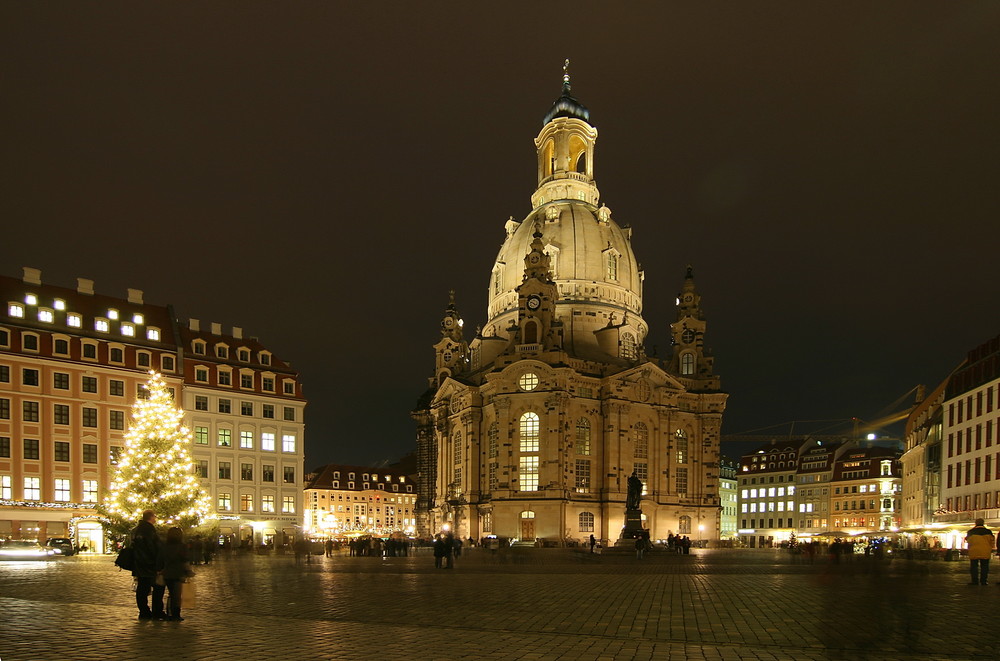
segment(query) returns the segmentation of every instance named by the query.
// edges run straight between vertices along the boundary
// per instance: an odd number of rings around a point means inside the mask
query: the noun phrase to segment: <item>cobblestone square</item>
[[[408,558],[314,557],[312,564],[297,566],[291,556],[250,555],[219,558],[213,565],[197,567],[198,605],[185,611],[185,623],[137,621],[130,576],[115,569],[110,556],[76,557],[34,563],[0,562],[0,660],[9,661],[60,659],[368,659],[372,658],[550,660],[674,659],[775,660],[873,659],[888,660],[998,659],[1000,648],[994,631],[1000,587],[968,585],[967,562],[854,559],[836,564],[768,550],[693,550],[689,557],[656,551],[640,562],[629,554],[593,556],[568,549],[527,549],[502,558],[476,548],[457,560],[454,570],[434,570],[432,557],[424,551]]]

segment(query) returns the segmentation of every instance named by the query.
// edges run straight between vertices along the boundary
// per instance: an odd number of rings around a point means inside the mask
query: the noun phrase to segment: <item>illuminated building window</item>
[[[648,464],[645,462],[635,462],[633,466],[636,476],[642,483],[642,495],[647,495],[648,479]]]
[[[82,327],[82,316],[78,314],[74,313],[67,313],[67,325],[73,327],[79,328]]]
[[[261,511],[267,513],[271,513],[275,512],[275,497],[272,495],[263,495],[261,503]]]
[[[82,480],[82,502],[89,503],[94,503],[98,502],[98,480]]]
[[[66,304],[64,300],[56,298],[53,302],[53,309],[62,311],[66,309]]]
[[[691,534],[691,516],[684,515],[679,517],[678,526],[678,532],[682,534]]]
[[[622,336],[621,346],[622,348],[622,357],[628,360],[635,360],[637,355],[636,348],[636,343],[635,336],[629,332],[625,332]]]
[[[609,250],[606,254],[605,262],[606,268],[606,279],[614,281],[618,279],[618,266],[619,256],[613,251]]]
[[[538,477],[539,458],[536,456],[522,456],[520,459],[519,482],[519,490],[523,492],[530,491],[538,491]]]
[[[102,332],[108,332],[110,327],[108,320],[103,318],[99,318],[95,320],[95,330]]]
[[[282,452],[293,453],[296,451],[296,437],[290,434],[286,434],[282,436]]]
[[[25,310],[24,306],[18,303],[8,303],[8,312],[9,316],[17,318],[23,318],[25,314]]]
[[[253,431],[244,430],[240,432],[240,447],[246,449],[253,449]]]
[[[47,323],[52,323],[54,320],[54,314],[52,310],[43,308],[38,310],[38,317],[39,321]]]
[[[107,314],[107,318],[111,320],[118,320],[119,318],[119,314],[118,310],[112,308],[108,310]]]
[[[539,377],[533,373],[529,372],[522,375],[519,379],[518,384],[521,389],[525,391],[533,391],[539,384]]]
[[[282,503],[282,513],[295,513],[295,496],[283,496]]]
[[[579,528],[580,532],[593,532],[594,530],[595,518],[593,513],[589,512],[581,512],[578,517],[579,521]]]
[[[218,495],[218,510],[223,511],[230,511],[232,506],[231,502],[231,494],[226,492],[220,492]]]
[[[127,323],[122,323],[120,329],[122,335],[129,337],[135,337],[135,328],[133,324]]]
[[[10,500],[13,498],[12,491],[12,476],[8,475],[0,475],[0,499],[6,500]]]
[[[693,354],[689,353],[686,353],[681,356],[681,374],[685,376],[689,376],[694,374],[694,367],[695,363]]]
[[[132,317],[132,322],[137,325],[142,325],[144,322],[144,316],[140,313],[134,313]]]
[[[525,412],[520,418],[519,428],[520,452],[539,452],[539,418],[537,414],[533,412]]]
[[[275,434],[271,432],[263,432],[261,435],[261,450],[268,451],[275,451]]]
[[[41,496],[40,491],[40,477],[25,477],[23,480],[23,500],[40,500]]]
[[[194,440],[195,444],[208,445],[208,427],[202,426],[195,426],[194,431]]]
[[[161,332],[159,328],[149,327],[146,332],[147,339],[154,341],[160,341],[161,336]]]
[[[217,438],[218,446],[223,447],[231,447],[232,443],[232,430],[226,429],[219,429]]]
[[[70,480],[63,478],[56,478],[54,482],[54,500],[58,502],[68,502],[70,499]]]

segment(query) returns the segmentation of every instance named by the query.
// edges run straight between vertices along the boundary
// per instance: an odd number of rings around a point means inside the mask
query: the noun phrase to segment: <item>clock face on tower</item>
[[[443,325],[447,328],[451,328],[454,324],[454,319],[451,317],[446,317],[443,321]]]
[[[685,329],[682,334],[681,337],[683,343],[688,344],[692,343],[695,338],[695,332],[690,329]]]
[[[539,256],[536,254],[531,254],[529,258],[529,262],[532,264],[537,264],[539,261]]]
[[[532,310],[536,310],[540,307],[541,299],[536,295],[530,295],[527,300],[527,305],[528,309]]]

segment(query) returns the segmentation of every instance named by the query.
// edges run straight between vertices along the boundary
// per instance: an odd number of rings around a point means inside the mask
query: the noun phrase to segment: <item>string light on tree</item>
[[[125,445],[108,492],[97,510],[106,517],[113,532],[123,534],[137,523],[146,508],[156,512],[160,524],[190,528],[196,526],[210,514],[210,500],[193,472],[193,465],[188,449],[192,441],[191,431],[181,425],[183,411],[176,407],[161,375],[151,371],[146,387],[146,397],[137,399],[133,407],[131,423],[125,437]]]

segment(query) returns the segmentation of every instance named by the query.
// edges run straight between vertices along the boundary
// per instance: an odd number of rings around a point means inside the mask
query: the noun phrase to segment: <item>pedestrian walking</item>
[[[142,514],[142,519],[130,533],[130,542],[134,555],[134,568],[131,573],[136,580],[135,589],[135,599],[139,612],[138,619],[165,619],[163,599],[166,585],[157,585],[156,580],[159,568],[158,564],[161,542],[155,527],[157,518],[153,510],[145,510]],[[150,605],[150,594],[152,592],[152,604]]]
[[[433,543],[433,552],[435,560],[435,568],[439,569],[443,568],[445,559],[447,552],[447,547],[446,549],[447,542],[442,534],[437,534]]]
[[[965,539],[967,545],[970,564],[970,571],[971,581],[968,585],[988,585],[989,565],[989,560],[995,544],[995,538],[993,534],[984,524],[984,519],[976,518],[974,527],[969,530]]]
[[[594,553],[595,545],[596,547],[596,539],[595,537],[592,533],[589,537],[590,553]]]
[[[183,582],[192,575],[189,565],[189,558],[188,549],[184,542],[182,530],[178,527],[172,527],[167,531],[166,543],[160,547],[160,556],[158,564],[161,568],[162,578],[169,596],[168,600],[169,606],[167,620],[182,621],[181,613]]]

